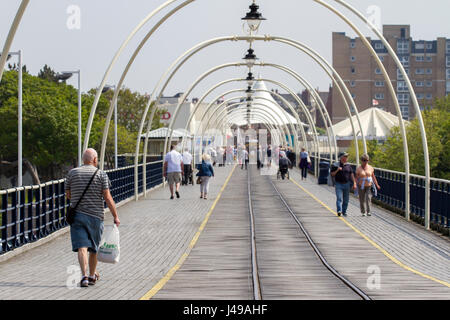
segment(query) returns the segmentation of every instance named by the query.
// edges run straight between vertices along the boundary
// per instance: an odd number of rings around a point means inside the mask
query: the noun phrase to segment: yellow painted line
[[[201,233],[204,229],[210,217],[230,179],[237,165],[235,165],[225,181],[225,182],[215,200],[213,204],[209,210],[205,218],[190,243],[186,251],[180,258],[178,261],[166,274],[156,285],[143,296],[138,300],[148,300],[152,298],[157,292],[163,288],[165,284],[169,281],[176,272],[183,264],[186,259],[195,245]]]
[[[392,261],[401,267],[418,275],[446,286],[450,288],[450,283],[440,280],[428,275],[414,269],[404,264],[390,254],[378,244],[372,240],[351,224],[345,219],[341,217],[338,218],[341,220],[358,234],[366,240],[373,246],[376,248]],[[291,181],[311,197],[332,213],[337,216],[337,213],[315,196],[291,178],[290,179]]]

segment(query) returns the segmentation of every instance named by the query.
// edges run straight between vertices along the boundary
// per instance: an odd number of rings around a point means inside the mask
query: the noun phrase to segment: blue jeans
[[[346,214],[347,209],[349,200],[350,186],[350,182],[344,184],[337,182],[336,183],[335,188],[336,196],[336,200],[337,212],[342,212],[340,213]]]

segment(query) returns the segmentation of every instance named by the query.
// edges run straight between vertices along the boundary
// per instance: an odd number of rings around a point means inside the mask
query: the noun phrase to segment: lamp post
[[[257,59],[258,59],[254,53],[254,50],[251,48],[249,48],[246,55],[245,55],[243,59],[245,60],[248,68],[251,69],[254,65],[255,64]]]
[[[253,2],[250,6],[250,12],[247,13],[245,17],[240,20],[242,20],[246,21],[250,29],[250,32],[254,32],[258,31],[261,22],[266,19],[262,17],[262,14],[258,12],[259,7],[260,6],[256,5],[255,0],[253,0]]]
[[[115,99],[114,108],[114,168],[117,169],[118,167],[118,144],[117,125],[117,99]],[[116,90],[116,85],[109,86],[107,85],[103,88],[102,93],[104,93],[112,89]]]
[[[82,106],[81,105],[81,72],[82,71],[79,70],[75,71],[65,71],[56,75],[57,80],[62,80],[64,81],[69,79],[73,74],[77,74],[78,76],[78,166],[82,166],[82,158],[81,154],[82,154],[81,148],[82,150],[81,141],[81,124],[82,126],[81,119],[81,110]]]
[[[22,180],[23,176],[22,171],[22,162],[23,164],[22,155],[22,106],[23,102],[22,95],[23,94],[22,85],[23,74],[22,67],[23,54],[22,50],[15,52],[9,52],[7,56],[6,61],[7,61],[14,55],[18,55],[18,175],[17,186],[22,186]]]

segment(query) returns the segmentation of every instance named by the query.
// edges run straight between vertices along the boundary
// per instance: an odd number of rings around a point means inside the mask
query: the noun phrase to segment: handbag
[[[86,192],[93,180],[99,169],[97,167],[97,169],[91,178],[88,184],[84,190],[79,200],[75,206],[76,207],[71,207],[70,205],[67,211],[65,219],[68,224],[71,225],[74,221],[76,210],[76,209],[84,196]]]
[[[199,175],[196,181],[196,184],[201,184],[202,182],[202,180],[200,176]]]

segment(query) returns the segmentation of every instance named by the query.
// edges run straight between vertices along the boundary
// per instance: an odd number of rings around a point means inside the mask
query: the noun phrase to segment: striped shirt
[[[91,216],[98,218],[103,221],[104,215],[103,190],[110,189],[111,183],[105,171],[99,170],[93,180],[80,203],[78,204],[77,211],[85,214]],[[94,173],[98,169],[91,165],[84,165],[80,167],[72,169],[68,174],[66,178],[65,187],[66,190],[70,190],[71,196],[71,207],[75,207]]]

